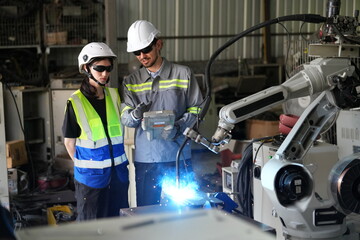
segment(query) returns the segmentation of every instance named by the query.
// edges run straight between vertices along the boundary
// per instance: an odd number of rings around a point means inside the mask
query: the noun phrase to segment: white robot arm
[[[360,213],[360,153],[340,160],[334,166],[330,166],[331,171],[321,175],[326,176],[318,182],[314,175],[323,170],[321,166],[329,165],[324,158],[319,161],[305,160],[308,151],[313,145],[319,135],[337,116],[338,110],[349,108],[360,107],[360,70],[350,61],[349,57],[358,57],[359,52],[353,50],[358,48],[360,43],[356,35],[358,12],[353,17],[343,17],[339,16],[340,1],[329,0],[329,14],[323,31],[322,44],[314,46],[320,55],[316,55],[318,58],[304,65],[304,69],[279,86],[272,87],[227,105],[220,110],[218,126],[210,141],[191,128],[186,129],[184,135],[196,142],[205,146],[213,152],[218,153],[222,145],[227,144],[231,137],[231,132],[235,124],[268,110],[274,106],[291,99],[321,93],[305,111],[277,150],[273,158],[263,166],[260,174],[261,184],[268,196],[274,209],[273,216],[277,216],[280,220],[285,239],[359,239],[359,236],[351,238],[349,228],[345,220],[345,216],[350,213]],[[236,40],[231,40],[215,52],[209,63],[224,49]],[[319,194],[315,191],[315,187],[326,186],[328,194]],[[352,44],[345,53],[346,48],[342,41]],[[338,52],[327,51],[338,45]],[[340,39],[340,44],[334,43]]]
[[[220,151],[220,146],[226,144],[231,137],[231,131],[235,124],[265,111],[290,99],[314,94],[320,92],[333,89],[340,81],[348,76],[352,76],[354,72],[354,66],[352,66],[350,60],[345,58],[320,58],[314,60],[308,64],[304,65],[304,69],[282,84],[278,86],[272,87],[225,106],[220,110],[219,117],[220,118],[217,129],[210,142],[192,129],[187,129],[184,134],[196,142],[201,143],[212,151],[216,153]]]
[[[231,137],[231,131],[235,124],[269,109],[275,105],[282,103],[287,100],[317,93],[321,93],[304,112],[294,127],[279,148],[274,156],[263,168],[261,172],[261,182],[272,203],[277,216],[281,219],[284,234],[294,239],[310,239],[319,238],[332,239],[336,236],[343,236],[347,229],[344,219],[346,215],[351,212],[360,213],[360,155],[351,157],[334,166],[329,177],[330,182],[324,184],[328,189],[329,195],[320,197],[314,190],[314,181],[313,175],[314,171],[321,171],[321,165],[316,169],[311,164],[305,165],[303,161],[307,152],[313,145],[319,135],[328,123],[336,117],[339,110],[344,107],[349,107],[342,99],[345,95],[341,93],[344,89],[349,89],[349,83],[352,91],[347,94],[352,94],[353,100],[358,104],[360,93],[360,87],[359,78],[350,60],[346,58],[319,58],[305,65],[304,69],[282,84],[262,91],[223,107],[219,112],[220,119],[217,129],[210,142],[193,131],[187,131],[201,143],[214,152],[219,151],[221,145],[226,144]]]

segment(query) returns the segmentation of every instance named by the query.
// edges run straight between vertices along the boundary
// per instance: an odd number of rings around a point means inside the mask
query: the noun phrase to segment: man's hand
[[[170,141],[175,139],[177,137],[179,129],[179,126],[175,124],[174,126],[169,125],[165,126],[161,134],[162,138],[166,140],[170,140]]]
[[[148,111],[149,110],[151,106],[151,102],[150,102],[146,104],[143,102],[142,102],[136,106],[136,107],[132,112],[133,117],[137,119],[142,119],[143,117],[143,113]]]

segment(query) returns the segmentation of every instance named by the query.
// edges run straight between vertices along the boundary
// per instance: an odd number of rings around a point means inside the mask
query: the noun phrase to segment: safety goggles
[[[153,49],[153,45],[155,45],[157,41],[157,39],[153,39],[155,40],[148,46],[140,50],[135,51],[133,52],[135,56],[140,56],[141,53],[146,54],[150,53]]]
[[[105,72],[103,71],[111,72],[113,69],[113,65],[108,66],[98,65],[92,65],[92,67],[95,71],[100,72]]]

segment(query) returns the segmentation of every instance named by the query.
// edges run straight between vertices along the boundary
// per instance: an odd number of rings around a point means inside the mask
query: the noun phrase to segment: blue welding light
[[[206,201],[206,202],[203,207],[204,209],[208,209],[212,208],[212,207],[209,201]]]
[[[199,188],[198,184],[194,181],[189,179],[194,179],[191,177],[185,177],[180,180],[180,188],[177,186],[175,177],[174,177],[167,176],[162,179],[162,189],[166,196],[176,204],[181,206],[186,205],[186,203],[190,200],[196,199],[201,197],[198,193]]]

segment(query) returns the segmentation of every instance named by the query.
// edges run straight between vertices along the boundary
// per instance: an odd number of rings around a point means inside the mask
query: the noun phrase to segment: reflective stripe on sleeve
[[[122,111],[121,113],[121,117],[125,111],[129,109],[134,109],[128,106],[125,106]]]
[[[191,107],[187,109],[187,113],[188,112],[195,114],[199,114],[201,110],[201,108],[199,107]]]

